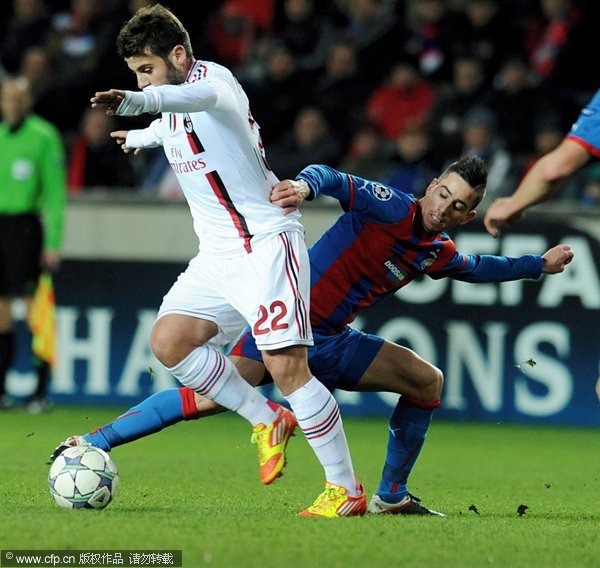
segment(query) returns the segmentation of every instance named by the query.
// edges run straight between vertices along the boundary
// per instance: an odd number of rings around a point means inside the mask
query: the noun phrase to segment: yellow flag
[[[49,273],[43,272],[40,277],[38,283],[29,312],[28,322],[33,335],[32,340],[32,350],[35,355],[53,367],[56,361],[56,327],[55,304],[55,297],[52,278]]]

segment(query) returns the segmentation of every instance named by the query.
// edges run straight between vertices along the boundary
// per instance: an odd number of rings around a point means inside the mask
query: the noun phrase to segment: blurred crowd
[[[477,154],[487,161],[490,172],[487,202],[512,192],[533,161],[559,144],[582,108],[600,85],[600,69],[593,57],[596,47],[594,33],[600,9],[596,0],[205,0],[200,2],[164,0],[189,29],[196,58],[219,62],[232,70],[249,95],[254,119],[259,123],[269,162],[279,178],[293,177],[308,163],[324,163],[365,177],[376,178],[418,196],[445,165],[464,154]],[[93,92],[112,88],[137,89],[133,75],[116,53],[115,38],[122,24],[140,7],[154,2],[145,0],[13,0],[0,6],[0,75],[19,74],[29,77],[35,92],[35,112],[55,124],[61,132],[69,158],[68,183],[71,194],[96,188],[128,190],[173,199],[182,198],[161,149],[125,156],[107,134],[112,130],[147,126],[150,118],[115,118],[88,107]],[[561,198],[600,205],[600,171],[595,163],[584,170],[561,192]]]

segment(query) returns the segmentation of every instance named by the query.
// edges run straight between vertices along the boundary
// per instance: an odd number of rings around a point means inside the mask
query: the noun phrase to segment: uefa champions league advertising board
[[[561,242],[572,246],[576,257],[563,274],[502,284],[469,284],[447,279],[437,281],[424,277],[360,314],[354,326],[411,348],[444,371],[445,384],[438,418],[549,424],[600,425],[600,405],[593,389],[599,372],[600,344],[600,244],[595,237],[567,225],[526,222],[495,241],[474,221],[452,237],[462,253],[515,255],[541,253]],[[160,300],[186,265],[175,263],[66,261],[54,280],[57,300],[58,360],[50,393],[54,403],[132,406],[157,390],[181,386],[154,358],[148,346],[151,330]],[[335,394],[344,415],[389,416],[398,396],[387,393],[352,393],[337,390]],[[35,382],[22,348],[17,368],[9,374],[8,390],[15,396],[27,396]],[[279,392],[272,387],[263,387],[267,395],[279,400]]]

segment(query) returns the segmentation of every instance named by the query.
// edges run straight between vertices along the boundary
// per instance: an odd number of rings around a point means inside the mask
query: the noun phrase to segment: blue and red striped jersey
[[[338,199],[345,211],[339,218],[309,250],[311,266],[311,321],[313,328],[323,333],[337,333],[346,325],[354,320],[360,311],[402,288],[416,278],[424,274],[436,279],[448,277],[470,282],[495,282],[525,278],[539,278],[543,265],[540,255],[527,255],[516,258],[488,255],[464,255],[457,251],[454,243],[446,233],[430,234],[422,227],[420,203],[414,196],[386,185],[341,172],[324,165],[310,165],[297,176],[307,182],[315,195],[322,194]]]

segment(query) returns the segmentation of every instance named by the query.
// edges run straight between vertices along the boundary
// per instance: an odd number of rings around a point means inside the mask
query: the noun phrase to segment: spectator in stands
[[[396,139],[407,126],[413,128],[425,125],[434,101],[434,89],[421,75],[414,60],[408,58],[395,64],[390,74],[387,82],[375,90],[369,98],[366,106],[367,116],[370,121],[376,124],[385,137],[390,140]]]
[[[214,50],[214,59],[218,62],[233,69],[242,67],[247,63],[256,40],[260,33],[256,20],[247,12],[246,3],[235,0],[226,0],[209,20],[208,29],[208,36]]]
[[[429,152],[430,142],[427,131],[423,128],[407,128],[396,138],[394,146],[395,151],[382,174],[381,181],[405,192],[414,194],[418,197],[421,197],[430,180],[435,178],[437,174],[431,165]]]
[[[400,53],[400,46],[404,44],[406,37],[406,30],[395,9],[395,3],[384,0],[352,0],[344,6],[347,22],[341,31],[343,37],[356,45],[363,79],[369,85],[377,85],[388,76],[391,68]]]
[[[333,25],[328,16],[317,12],[315,0],[283,0],[283,19],[274,28],[273,37],[284,43],[296,60],[298,67],[304,71],[315,72],[322,69],[334,37],[334,30]]]
[[[43,0],[12,0],[13,13],[8,21],[0,43],[1,65],[10,73],[17,73],[21,65],[21,59],[25,51],[32,46],[45,46],[50,29],[50,15]]]
[[[369,92],[368,87],[361,79],[356,49],[353,44],[345,41],[335,42],[330,48],[326,60],[325,72],[314,82],[311,96],[312,104],[322,110],[330,125],[335,125],[336,131],[345,148],[349,144],[353,131],[363,122],[365,105]]]
[[[489,87],[498,72],[503,61],[514,55],[522,55],[522,31],[513,12],[513,3],[491,0],[466,0],[463,9],[458,12],[453,22],[452,49],[454,58],[469,55],[477,58],[482,63],[485,76],[485,82]]]
[[[503,141],[497,130],[497,120],[494,114],[490,109],[483,107],[474,107],[465,116],[462,129],[463,145],[459,156],[473,155],[485,160],[488,170],[488,182],[487,186],[488,202],[504,195],[508,195],[514,186],[516,180],[512,168],[512,158],[504,146]],[[486,204],[482,203],[478,209],[486,208]]]
[[[279,138],[289,130],[297,113],[310,93],[310,87],[305,80],[305,76],[298,68],[295,58],[285,46],[275,43],[270,46],[266,59],[265,73],[255,81],[242,83],[251,102],[254,118],[261,127],[261,135],[265,145]]]
[[[332,132],[323,113],[317,107],[304,107],[299,112],[293,124],[293,130],[267,148],[267,154],[271,166],[275,174],[281,179],[287,178],[292,179],[302,169],[312,163],[316,163],[335,166],[341,158],[342,152],[341,144]]]
[[[451,40],[455,34],[450,25],[449,11],[447,3],[442,0],[408,0],[406,10],[406,16],[408,23],[408,37],[404,45],[404,50],[418,59],[419,68],[424,77],[430,81],[436,83],[450,78],[451,68]]]
[[[68,137],[69,131],[63,128],[65,116],[73,113],[69,105],[69,101],[62,96],[60,84],[56,81],[56,71],[47,50],[40,46],[32,46],[23,52],[19,74],[27,78],[31,86],[33,101],[33,111],[59,128],[63,137]],[[65,144],[70,143],[65,138]]]
[[[68,188],[70,193],[77,193],[92,188],[115,189],[136,188],[136,178],[129,155],[122,152],[110,137],[110,132],[117,129],[115,118],[105,114],[104,109],[89,107],[83,115],[80,132],[71,149],[68,172]]]
[[[86,77],[95,70],[98,56],[106,47],[107,40],[103,37],[103,27],[109,24],[104,20],[106,8],[100,0],[71,0],[69,8],[54,15],[52,22],[52,35],[50,39],[50,48],[58,66],[58,71],[73,81],[82,74]]]
[[[81,118],[88,105],[89,95],[99,88],[103,70],[99,66],[99,62],[103,60],[107,51],[114,52],[113,40],[114,34],[114,24],[109,17],[108,5],[100,0],[71,0],[67,9],[57,12],[52,19],[52,27],[48,45],[49,53],[56,71],[56,83],[60,88],[61,94],[70,111],[63,116],[59,125],[61,131],[77,132]]]
[[[339,169],[367,179],[380,179],[389,164],[389,156],[390,152],[387,141],[383,137],[376,126],[369,123],[365,123],[356,129],[352,137],[350,146],[346,154],[340,162]]]
[[[526,31],[525,44],[529,59],[530,66],[540,79],[544,80],[550,77],[555,68],[572,30],[579,21],[579,11],[571,0],[540,0],[541,14],[539,18],[530,21]]]
[[[433,145],[432,153],[437,162],[434,166],[439,170],[443,169],[443,165],[460,155],[463,142],[462,133],[464,116],[475,106],[482,103],[485,93],[484,74],[481,62],[477,59],[472,57],[460,57],[454,61],[452,82],[449,86],[438,90],[436,100],[429,114],[430,137]]]
[[[542,112],[547,115],[550,111],[545,104],[541,109],[539,92],[532,83],[530,71],[524,59],[517,57],[512,57],[504,61],[494,81],[494,85],[485,101],[487,106],[494,109],[498,122],[498,127],[504,138],[507,150],[512,154],[518,156],[530,154],[533,148],[533,137],[534,127]]]

